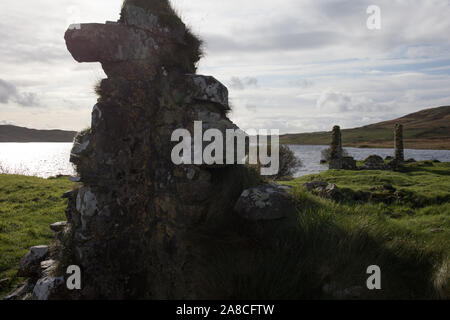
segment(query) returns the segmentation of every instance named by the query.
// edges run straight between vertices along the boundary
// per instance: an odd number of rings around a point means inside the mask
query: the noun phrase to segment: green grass
[[[290,218],[283,221],[258,224],[249,224],[238,219],[206,231],[197,244],[208,248],[198,254],[204,262],[198,276],[201,286],[205,291],[205,298],[234,299],[332,299],[338,297],[322,289],[327,286],[335,286],[334,293],[350,288],[359,288],[358,298],[369,299],[423,299],[450,298],[449,274],[450,240],[450,203],[441,200],[450,194],[450,164],[436,164],[431,167],[422,167],[420,163],[408,166],[408,172],[402,173],[383,171],[330,171],[317,175],[305,177],[284,183],[293,186],[297,210]],[[314,179],[326,180],[335,183],[340,187],[356,190],[369,190],[373,186],[391,183],[397,188],[410,191],[413,195],[426,200],[419,206],[415,201],[388,205],[381,203],[362,203],[350,202],[338,203],[315,196],[302,188],[303,183]],[[370,291],[366,289],[367,268],[372,265],[379,265],[382,271],[382,291]],[[435,228],[443,232],[432,233]]]
[[[450,202],[450,163],[433,163],[429,161],[423,161],[406,165],[405,172],[381,171],[348,171],[330,170],[317,175],[306,176],[288,183],[288,184],[298,187],[309,181],[316,180],[323,180],[328,182],[337,184],[339,188],[347,188],[356,191],[361,191],[368,192],[374,187],[381,186],[388,183],[392,184],[397,190],[405,194],[405,199],[401,204],[402,206],[415,207],[420,207],[426,205],[441,204]]]
[[[450,163],[415,163],[407,166],[406,172],[375,171],[331,171],[286,182],[293,187],[296,209],[288,219],[257,223],[250,223],[234,215],[227,219],[209,221],[207,225],[191,231],[193,267],[185,266],[195,284],[201,299],[322,299],[339,298],[334,294],[350,287],[358,291],[358,298],[369,299],[421,299],[450,298],[449,274],[450,248],[450,204],[448,199],[450,192]],[[7,288],[2,289],[1,294],[5,294],[20,280],[15,277],[19,261],[31,246],[51,243],[52,237],[47,225],[63,219],[66,201],[59,198],[63,192],[72,188],[73,184],[65,178],[49,180],[22,176],[0,175],[0,278],[10,277],[11,281]],[[409,196],[402,202],[389,204],[368,202],[364,203],[349,200],[339,203],[312,195],[302,187],[303,183],[314,179],[325,180],[336,184],[349,192],[364,191],[389,183]],[[380,265],[382,273],[382,291],[370,291],[366,289],[367,268],[372,265]],[[336,288],[330,291],[323,290],[326,286]]]
[[[15,175],[0,174],[0,279],[10,278],[9,282],[0,289],[0,297],[6,294],[21,280],[16,275],[20,259],[25,255],[32,246],[51,243],[53,238],[49,225],[55,222],[66,220],[64,212],[68,201],[61,198],[62,194],[73,187],[73,183],[69,181],[67,177],[61,177],[54,179],[45,179]]]
[[[321,180],[336,184],[340,189],[349,189],[353,191],[369,191],[375,187],[390,183],[395,188],[405,194],[405,199],[397,203],[388,204],[380,203],[372,203],[358,204],[350,202],[335,205],[340,209],[351,212],[360,216],[369,216],[377,222],[375,227],[388,230],[395,230],[397,234],[410,235],[409,242],[431,250],[440,251],[449,256],[450,252],[450,163],[436,163],[421,162],[407,165],[404,173],[388,171],[346,171],[330,170],[319,174],[300,178],[286,183],[301,191],[303,183],[313,180]],[[440,228],[443,232],[434,233],[430,231]],[[348,222],[345,215],[343,221]]]

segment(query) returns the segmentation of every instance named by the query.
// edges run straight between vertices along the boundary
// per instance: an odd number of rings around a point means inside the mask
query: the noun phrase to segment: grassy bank
[[[296,212],[288,219],[257,224],[250,224],[236,217],[223,223],[213,222],[213,226],[196,232],[193,242],[198,241],[198,259],[204,262],[190,274],[204,292],[204,298],[237,299],[342,299],[356,298],[377,299],[411,299],[450,298],[448,262],[450,255],[450,163],[438,163],[423,162],[408,165],[406,172],[372,171],[329,171],[284,183],[294,187]],[[9,175],[0,175],[0,279],[10,278],[9,284],[0,291],[5,295],[19,280],[15,276],[20,259],[32,245],[51,243],[52,237],[47,225],[63,219],[66,201],[61,199],[61,194],[73,186],[66,178],[47,180],[37,178]],[[355,201],[350,198],[339,203],[313,195],[303,188],[303,184],[312,180],[324,180],[335,184],[347,193],[370,192],[386,184],[390,184],[404,195],[401,200],[392,203]],[[367,266],[379,265],[382,272],[382,291],[370,291],[366,289]]]
[[[65,220],[65,208],[68,200],[64,200],[60,197],[64,192],[71,189],[73,184],[65,177],[54,179],[45,179],[15,175],[0,174],[0,279],[10,279],[0,287],[0,296],[4,295],[16,285],[21,279],[16,278],[16,274],[20,259],[27,253],[30,247],[42,244],[49,244],[53,238],[49,225],[55,222]]]

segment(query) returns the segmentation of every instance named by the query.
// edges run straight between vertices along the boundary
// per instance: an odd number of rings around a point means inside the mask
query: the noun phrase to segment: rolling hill
[[[9,125],[0,125],[0,142],[62,142],[72,142],[77,132],[73,131],[53,130],[39,130]]]
[[[342,130],[343,145],[347,147],[351,147],[392,148],[394,136],[393,130],[395,123],[400,123],[404,125],[404,130],[405,148],[412,149],[433,149],[450,150],[450,105],[436,108],[427,109],[407,115],[398,119],[383,122],[358,128]],[[317,132],[315,133],[289,134],[280,136],[281,143],[286,144],[315,145],[328,145],[331,140],[331,132]]]
[[[404,129],[405,147],[411,149],[437,149],[450,150],[450,105],[436,108],[427,109],[407,115],[398,119],[378,123],[358,128],[342,130],[343,145],[347,147],[393,148],[393,128],[396,123],[400,123],[404,125]],[[76,134],[76,131],[50,130],[39,130],[9,125],[0,125],[0,142],[72,142]],[[281,143],[286,144],[315,145],[329,145],[331,138],[331,132],[316,132],[314,133],[288,134],[280,136]]]

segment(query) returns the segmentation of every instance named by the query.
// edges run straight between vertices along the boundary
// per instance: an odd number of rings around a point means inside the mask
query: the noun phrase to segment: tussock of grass
[[[296,216],[275,226],[247,224],[243,221],[238,221],[232,226],[223,226],[200,239],[199,243],[210,248],[200,254],[202,262],[198,277],[204,292],[204,299],[329,299],[340,298],[323,290],[328,285],[333,285],[341,291],[350,288],[361,287],[361,295],[356,298],[371,299],[422,299],[439,298],[439,293],[433,285],[434,277],[447,252],[438,243],[443,240],[433,239],[431,234],[416,234],[417,230],[406,223],[397,223],[380,214],[378,206],[365,204],[352,207],[333,203],[328,200],[320,199],[301,190],[295,190],[298,207],[298,212]],[[372,265],[379,265],[382,271],[382,291],[370,291],[366,289],[367,268]],[[440,285],[444,283],[445,275],[440,275]]]
[[[403,173],[364,171],[357,172],[341,171],[330,171],[314,176],[294,180],[287,183],[295,187],[294,194],[298,212],[285,221],[250,224],[237,218],[226,225],[217,225],[214,229],[199,231],[200,236],[198,242],[206,250],[198,253],[202,267],[197,275],[205,298],[234,299],[332,299],[339,298],[339,291],[358,288],[358,298],[369,299],[424,299],[449,298],[449,281],[448,262],[450,250],[450,203],[439,203],[439,197],[450,193],[448,180],[445,176],[450,170],[450,164],[440,164],[433,168],[418,170],[419,164],[410,166],[409,172]],[[434,204],[418,207],[410,203],[388,205],[381,203],[337,203],[314,196],[302,188],[303,183],[312,179],[326,180],[351,189],[366,189],[378,184],[391,183],[398,188],[407,188],[413,195],[421,194],[427,203],[438,202]],[[382,291],[369,291],[366,286],[367,277],[366,270],[370,265],[379,265],[382,271]],[[393,218],[392,212],[401,212],[400,217]],[[324,290],[327,286],[335,287],[334,292]],[[436,228],[443,231],[433,233]]]

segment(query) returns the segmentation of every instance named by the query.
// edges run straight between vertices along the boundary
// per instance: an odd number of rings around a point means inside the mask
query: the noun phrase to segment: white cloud
[[[237,90],[244,90],[249,87],[253,88],[257,88],[258,86],[258,82],[257,78],[251,77],[240,78],[238,77],[232,77],[230,81],[230,88]]]
[[[0,104],[6,104],[12,102],[14,102],[21,106],[26,107],[32,107],[39,106],[39,101],[38,97],[36,93],[28,92],[19,92],[14,84],[8,82],[0,79]]]
[[[199,73],[212,75],[229,86],[230,98],[233,103],[232,119],[243,128],[279,128],[283,132],[300,132],[330,129],[336,122],[345,127],[362,125],[434,106],[450,104],[450,39],[447,34],[450,29],[450,0],[378,0],[376,4],[382,9],[382,28],[379,32],[366,29],[366,7],[374,2],[370,0],[285,0],[277,2],[272,0],[229,0],[172,0],[184,19],[206,42],[206,56],[200,63]],[[56,2],[52,0],[1,0],[0,5],[2,16],[0,20],[0,62],[1,78],[14,85],[19,95],[8,95],[8,88],[0,88],[0,119],[32,127],[58,127],[66,129],[82,129],[90,123],[90,110],[97,100],[92,88],[96,82],[105,76],[99,64],[77,64],[66,50],[63,35],[71,18],[69,8],[75,6],[80,22],[101,22],[118,19],[122,0],[61,0]],[[38,96],[40,107],[22,108],[19,103],[25,105],[35,103]]]

